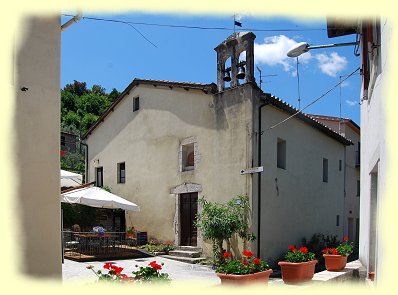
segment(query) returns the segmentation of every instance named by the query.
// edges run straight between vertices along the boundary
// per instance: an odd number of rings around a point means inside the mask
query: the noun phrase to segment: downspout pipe
[[[76,23],[81,20],[82,16],[82,12],[78,12],[77,15],[76,15],[71,19],[67,21],[67,22],[62,25],[61,26],[61,31],[63,31],[67,29],[69,27],[75,23]]]
[[[258,174],[258,194],[257,192],[258,199],[257,206],[258,210],[257,219],[257,257],[260,257],[260,250],[261,222],[261,176],[262,172],[256,174]],[[263,133],[261,130],[261,124],[262,120],[261,111],[264,106],[268,105],[268,102],[263,102],[263,103],[259,105],[259,107],[258,112],[259,110],[258,119],[259,117],[258,126],[258,161],[257,166],[260,167],[261,165],[261,147],[262,149],[261,141],[261,137]]]
[[[88,181],[88,145],[80,140],[80,144],[84,146],[85,148],[85,183],[89,182]]]

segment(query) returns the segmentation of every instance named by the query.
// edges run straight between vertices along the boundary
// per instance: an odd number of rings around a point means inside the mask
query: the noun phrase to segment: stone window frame
[[[184,172],[193,171],[197,169],[197,165],[200,159],[200,157],[198,149],[197,138],[193,136],[184,139],[180,142],[178,159],[179,163],[179,172]],[[190,169],[184,170],[183,161],[183,147],[192,144],[193,144],[194,160],[194,164],[193,169]]]

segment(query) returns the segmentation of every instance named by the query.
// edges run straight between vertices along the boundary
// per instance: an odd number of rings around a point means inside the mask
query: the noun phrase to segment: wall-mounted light
[[[350,46],[357,45],[360,43],[358,42],[352,42],[344,43],[332,44],[322,45],[312,46],[306,42],[300,42],[295,45],[287,52],[287,56],[290,57],[297,57],[304,53],[305,53],[312,49],[317,49],[335,47]]]

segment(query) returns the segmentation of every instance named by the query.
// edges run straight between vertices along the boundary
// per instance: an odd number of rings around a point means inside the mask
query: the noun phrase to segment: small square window
[[[183,145],[182,148],[181,162],[182,166],[182,171],[185,171],[194,170],[195,157],[194,152],[194,143],[190,143],[192,144]]]
[[[134,97],[133,100],[133,112],[138,111],[139,109],[139,97]]]
[[[286,169],[286,141],[282,139],[278,138],[277,145],[277,167],[282,169]]]
[[[125,162],[121,163],[118,163],[117,166],[117,183],[125,183],[126,179],[126,177],[125,172],[126,174],[125,167]]]
[[[323,182],[328,182],[328,159],[324,158],[323,159]]]
[[[339,171],[342,171],[342,160],[339,160]]]

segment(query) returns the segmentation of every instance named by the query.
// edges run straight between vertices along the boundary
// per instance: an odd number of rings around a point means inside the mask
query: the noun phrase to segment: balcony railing
[[[89,256],[110,256],[130,251],[137,245],[137,241],[135,238],[131,238],[124,232],[106,232],[102,234],[90,232],[81,232],[63,231],[63,245],[65,250],[65,254],[72,256],[80,256],[84,255]]]

